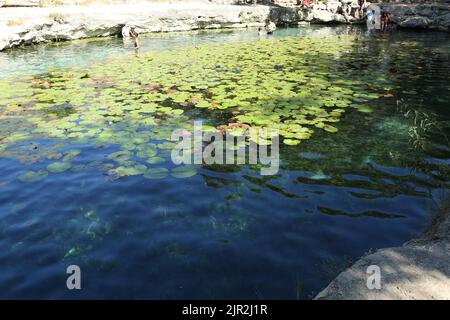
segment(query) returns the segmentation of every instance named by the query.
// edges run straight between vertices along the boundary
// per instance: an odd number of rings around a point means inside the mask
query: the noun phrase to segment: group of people
[[[348,22],[352,16],[353,17],[360,20],[365,18],[367,21],[368,30],[375,29],[381,29],[382,31],[386,31],[392,27],[392,14],[388,12],[381,12],[376,12],[366,0],[358,0],[358,4],[356,8],[352,5],[352,1],[345,0],[341,0],[341,5],[337,12],[340,12]],[[136,49],[140,49],[140,43],[139,36],[133,25],[126,23],[122,29],[122,36],[124,40],[124,45],[127,46],[126,44],[131,40],[132,40]],[[267,18],[264,28],[260,27],[257,32],[260,36],[267,35],[271,35],[276,31],[277,27],[275,23],[271,20]]]
[[[358,0],[356,4],[354,1],[346,0],[341,0],[341,5],[338,9],[338,13],[343,15],[347,22],[354,18],[358,20],[367,19],[367,24],[369,29],[381,29],[383,32],[393,27],[392,14],[386,11],[380,13],[379,7],[370,3],[365,0]]]
[[[359,19],[363,19],[366,15],[367,14],[370,3],[366,2],[366,0],[358,0],[356,7],[354,1],[345,0],[341,0],[341,4],[339,8],[338,9],[338,13],[341,13],[348,22],[351,18]]]
[[[128,47],[130,40],[132,40],[134,44],[135,49],[139,49],[140,47],[140,43],[139,36],[135,29],[135,26],[132,25],[128,23],[127,23],[123,26],[122,31],[122,36],[124,43],[124,47]],[[266,22],[264,29],[260,27],[258,30],[260,36],[265,35],[271,35],[276,31],[277,27],[275,23],[271,20],[269,18]]]

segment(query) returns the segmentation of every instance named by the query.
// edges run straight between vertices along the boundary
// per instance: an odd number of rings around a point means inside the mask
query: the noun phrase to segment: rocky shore
[[[202,2],[174,3],[145,3],[90,6],[76,6],[20,8],[15,7],[0,8],[0,51],[6,49],[26,44],[118,35],[122,26],[127,22],[132,22],[140,33],[179,31],[202,29],[255,27],[263,25],[266,19],[270,18],[280,25],[297,25],[302,22],[317,23],[353,23],[357,21],[346,21],[344,17],[338,13],[339,2],[332,0],[325,3],[316,4],[307,9],[296,6],[241,5],[215,4]],[[448,31],[450,26],[450,7],[445,4],[383,4],[382,6],[394,14],[394,20],[400,27],[411,28],[423,28],[438,29]]]
[[[382,249],[360,259],[348,269],[340,274],[321,292],[316,296],[315,300],[394,300],[450,300],[450,209],[447,207],[445,212],[440,212],[440,218],[422,238],[409,241],[401,247]],[[368,289],[367,280],[372,275],[368,271],[368,266],[378,266],[380,271],[380,288]]]
[[[399,27],[406,28],[435,29],[450,32],[450,5],[442,3],[405,4],[399,3],[387,3],[379,5],[382,9],[393,13],[393,20]]]

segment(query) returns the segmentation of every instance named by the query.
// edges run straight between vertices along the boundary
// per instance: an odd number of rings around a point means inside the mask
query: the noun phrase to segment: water
[[[50,68],[77,66],[86,66],[111,56],[130,52],[131,43],[126,49],[121,38],[107,38],[103,39],[84,40],[36,45],[31,50],[27,47],[18,48],[0,53],[0,77],[23,73],[28,74],[46,71]],[[141,52],[151,52],[172,49],[180,49],[189,46],[213,43],[234,42],[248,40],[256,40],[260,38],[257,31],[253,29],[239,29],[220,31],[200,31],[165,33],[147,34],[141,36]],[[309,35],[316,36],[330,35],[347,32],[347,27],[318,27],[314,26],[310,28],[290,28],[278,30],[277,37]]]
[[[316,38],[356,37],[349,50],[339,51],[329,59],[311,53],[303,66],[296,66],[300,78],[304,69],[311,70],[305,88],[322,72],[367,80],[360,88],[377,91],[380,82],[393,87],[368,103],[362,101],[360,110],[370,107],[373,113],[347,108],[335,125],[339,130],[335,133],[315,129],[313,135],[296,146],[281,145],[281,170],[276,176],[261,176],[257,167],[245,166],[197,166],[195,175],[181,180],[171,176],[158,180],[147,179],[140,174],[117,177],[109,172],[118,165],[107,156],[128,147],[128,141],[118,141],[117,131],[127,140],[132,122],[122,123],[107,113],[112,138],[105,139],[64,135],[46,128],[46,122],[61,124],[61,119],[86,114],[96,98],[87,92],[80,107],[74,102],[68,106],[42,99],[45,116],[38,113],[1,113],[1,137],[4,144],[0,159],[0,298],[76,298],[225,299],[229,298],[268,299],[310,299],[352,261],[371,250],[399,245],[422,232],[429,222],[437,203],[448,190],[449,166],[448,123],[450,35],[442,33],[397,32],[393,34],[365,36],[361,29],[315,27],[281,30],[273,41],[301,36]],[[32,47],[0,53],[1,77],[15,80],[18,88],[29,80],[29,76],[47,72],[49,67],[88,70],[92,78],[97,71],[95,64],[107,64],[119,57],[135,57],[118,39]],[[141,56],[164,54],[172,49],[189,52],[193,45],[212,50],[231,43],[247,48],[257,45],[265,46],[253,30],[157,35],[143,38]],[[230,116],[227,112],[192,109],[186,111],[181,120],[166,114],[153,132],[152,141],[157,141],[156,133],[194,119],[202,119],[208,123],[219,124]],[[52,173],[36,182],[22,183],[24,173],[46,169],[49,164],[62,161],[63,157],[71,163],[71,168],[61,173]],[[82,291],[66,290],[66,267],[75,263],[82,268]],[[429,131],[415,125],[414,121],[424,120],[424,113],[433,122]],[[85,89],[85,78],[70,84]],[[130,137],[140,139],[141,125]],[[158,148],[159,155],[167,161],[168,153]],[[57,89],[58,97],[71,88]],[[25,133],[25,139],[10,138]],[[166,161],[169,172],[174,166]],[[48,91],[34,87],[37,93]],[[8,104],[0,101],[0,109]],[[12,95],[8,101],[17,101]]]

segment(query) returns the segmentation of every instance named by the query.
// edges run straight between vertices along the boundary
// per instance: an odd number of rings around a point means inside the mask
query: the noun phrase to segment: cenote
[[[140,53],[122,47],[120,38],[27,47],[0,53],[0,280],[0,298],[260,299],[311,299],[344,268],[371,250],[400,245],[423,232],[431,220],[436,205],[449,189],[449,161],[450,37],[447,33],[399,31],[366,35],[362,29],[345,27],[282,29],[273,37],[259,38],[254,30],[215,31],[144,36]],[[202,120],[207,130],[240,131],[228,124],[239,123],[258,128],[276,127],[280,133],[280,169],[277,175],[261,176],[259,165],[174,165],[171,161],[171,132],[176,129],[191,130],[194,120]],[[82,268],[82,291],[66,290],[66,267],[74,264]]]

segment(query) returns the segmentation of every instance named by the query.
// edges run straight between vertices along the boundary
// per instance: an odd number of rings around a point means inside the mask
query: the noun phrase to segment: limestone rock
[[[435,299],[450,300],[450,217],[448,213],[446,218],[438,224],[435,232],[418,239],[410,241],[401,247],[383,249],[362,258],[348,269],[340,274],[321,292],[314,299],[375,300],[394,299],[398,300]],[[368,273],[368,267],[373,265],[380,267],[380,288],[371,288],[367,287]]]

